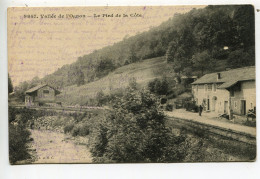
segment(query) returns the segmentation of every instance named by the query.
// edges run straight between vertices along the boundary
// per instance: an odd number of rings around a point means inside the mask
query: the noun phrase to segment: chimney
[[[217,73],[217,80],[221,79],[221,73]]]

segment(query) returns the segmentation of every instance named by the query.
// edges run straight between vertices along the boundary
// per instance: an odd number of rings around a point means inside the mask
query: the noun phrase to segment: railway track
[[[174,122],[174,126],[180,128],[185,129],[192,132],[197,132],[199,131],[204,133],[204,135],[209,135],[207,136],[222,138],[231,140],[248,144],[252,145],[256,145],[256,136],[243,132],[237,131],[230,129],[212,125],[199,122],[191,120],[178,118],[174,117],[169,117],[167,118]]]
[[[30,107],[23,105],[11,105],[11,107],[18,108],[23,108],[39,110],[48,110],[63,111],[80,112],[86,112],[96,110],[108,110],[108,108],[91,106],[63,106],[59,107],[45,106],[30,106]]]

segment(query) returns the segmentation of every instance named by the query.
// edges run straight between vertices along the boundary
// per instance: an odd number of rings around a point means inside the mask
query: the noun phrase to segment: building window
[[[49,94],[49,90],[43,90],[44,95],[45,94]]]
[[[212,85],[210,84],[206,87],[208,87],[208,91],[212,91]]]
[[[204,88],[204,90],[207,91],[207,85],[205,83]]]
[[[236,110],[237,107],[237,101],[234,101],[234,106]]]
[[[234,97],[234,90],[231,90],[230,92],[230,96],[233,97]]]
[[[213,84],[213,90],[215,93],[216,89],[216,84]]]

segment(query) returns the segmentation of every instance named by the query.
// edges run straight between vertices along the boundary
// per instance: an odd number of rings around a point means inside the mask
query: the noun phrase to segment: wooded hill
[[[67,86],[75,85],[80,86],[86,83],[92,82],[102,78],[118,68],[133,63],[156,57],[166,56],[167,63],[171,63],[174,72],[178,75],[184,74],[187,75],[202,75],[206,72],[212,72],[216,70],[215,66],[222,60],[226,61],[227,65],[222,68],[235,68],[243,66],[255,65],[255,37],[254,14],[254,7],[250,5],[233,5],[231,6],[208,6],[202,9],[194,9],[187,13],[183,14],[177,14],[162,24],[147,31],[125,39],[113,45],[97,50],[90,54],[79,57],[75,63],[68,65],[62,67],[52,74],[46,76],[42,79],[35,78],[28,84],[28,88],[33,86],[37,83],[42,82],[47,83],[57,88],[63,88]]]

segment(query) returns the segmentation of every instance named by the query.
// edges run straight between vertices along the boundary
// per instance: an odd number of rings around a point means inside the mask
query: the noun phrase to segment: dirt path
[[[241,132],[252,135],[252,136],[256,136],[256,128],[254,127],[243,126],[239,124],[235,124],[227,122],[224,122],[220,120],[216,120],[216,116],[215,119],[211,114],[213,113],[203,113],[202,117],[197,114],[199,113],[194,113],[186,111],[184,110],[186,109],[177,109],[179,110],[174,110],[171,112],[166,112],[167,115],[171,117],[175,117],[178,118],[191,120],[203,123],[220,127],[233,130],[239,132]]]
[[[46,130],[31,130],[31,136],[34,140],[32,143],[32,149],[36,149],[37,157],[36,161],[32,163],[91,163],[92,159],[91,158],[91,154],[87,147],[84,145],[77,145],[71,140],[66,139],[68,136],[62,133],[55,132]]]

